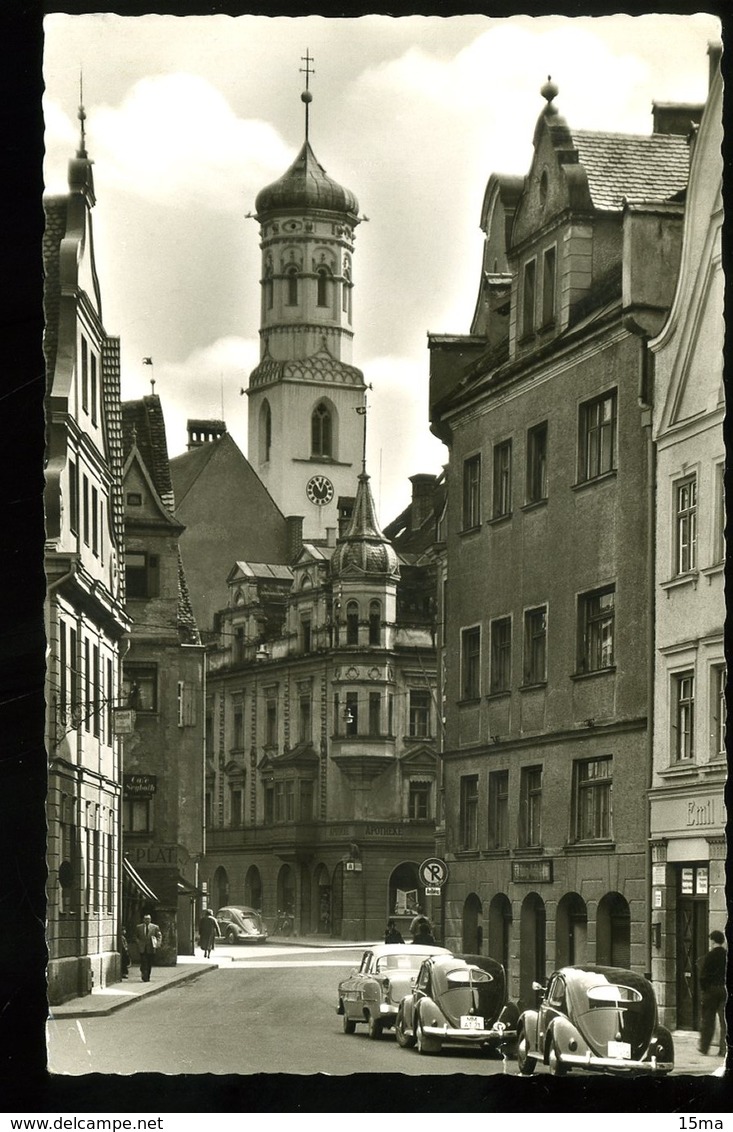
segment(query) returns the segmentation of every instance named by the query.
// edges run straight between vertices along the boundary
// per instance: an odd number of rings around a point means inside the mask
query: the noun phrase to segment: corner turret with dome
[[[350,494],[360,447],[358,412],[365,386],[362,372],[352,364],[353,319],[353,261],[355,230],[360,221],[357,197],[330,177],[317,159],[310,143],[310,108],[313,98],[309,87],[313,60],[308,51],[303,58],[306,87],[301,96],[305,109],[305,140],[294,162],[280,179],[262,189],[256,197],[254,217],[260,225],[261,271],[260,362],[249,376],[248,456],[263,482],[284,513],[303,512],[305,537],[317,539],[338,526],[338,498]]]

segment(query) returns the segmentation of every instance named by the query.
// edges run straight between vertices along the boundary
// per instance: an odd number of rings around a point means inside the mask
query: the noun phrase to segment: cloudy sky
[[[439,471],[448,453],[428,431],[428,332],[468,332],[477,291],[482,245],[479,217],[486,182],[491,172],[525,173],[530,163],[533,128],[544,103],[538,91],[549,73],[559,86],[557,105],[571,127],[649,133],[652,100],[703,102],[707,85],[707,44],[721,35],[718,20],[710,14],[594,18],[465,16],[333,19],[321,17],[56,15],[45,20],[46,185],[49,191],[64,191],[67,162],[78,141],[79,72],[83,71],[87,148],[95,163],[95,237],[106,330],[122,339],[123,398],[136,398],[150,391],[149,355],[164,408],[171,456],[184,450],[186,417],[221,417],[245,454],[247,398],[239,394],[259,356],[259,247],[257,222],[247,218],[259,189],[282,175],[303,143],[302,60],[307,48],[314,59],[309,140],[327,173],[355,193],[368,220],[357,229],[354,269],[354,360],[372,386],[367,460],[383,523],[396,515],[409,499],[408,475]]]

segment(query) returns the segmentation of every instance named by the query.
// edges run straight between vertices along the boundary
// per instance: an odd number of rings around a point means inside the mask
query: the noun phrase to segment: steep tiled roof
[[[194,615],[179,546],[178,551],[178,595],[177,624],[181,640],[188,644],[201,644],[200,636]]]
[[[133,443],[133,437],[162,501],[169,510],[174,511],[174,497],[169,464],[164,420],[160,398],[156,395],[148,395],[137,401],[123,402],[123,424],[124,454],[128,455]]]
[[[101,361],[102,385],[102,395],[104,406],[104,418],[108,444],[109,462],[113,477],[111,501],[113,527],[116,545],[122,555],[124,551],[124,509],[122,480],[123,458],[120,343],[119,338],[107,336],[102,341]],[[120,599],[125,601],[125,571],[121,569],[118,573],[118,584]]]
[[[180,506],[192,486],[208,463],[221,441],[219,440],[203,444],[184,453],[170,460],[170,471],[177,506]]]
[[[603,210],[621,210],[624,197],[635,197],[650,201],[663,201],[686,187],[689,173],[689,147],[685,136],[671,134],[635,135],[578,130],[572,130],[573,142],[578,151],[579,161],[586,171],[593,206]]]
[[[55,366],[58,341],[60,305],[60,278],[59,245],[66,231],[67,197],[54,197],[44,200],[45,224],[42,245],[44,280],[44,350],[46,361],[47,387],[49,391]]]

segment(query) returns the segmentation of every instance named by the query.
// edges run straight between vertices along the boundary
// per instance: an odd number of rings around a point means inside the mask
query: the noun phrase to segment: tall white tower
[[[262,260],[261,281],[260,361],[249,377],[248,458],[284,514],[303,514],[305,538],[323,537],[327,528],[338,528],[338,496],[353,494],[362,454],[362,421],[358,411],[362,408],[365,388],[362,372],[351,364],[354,235],[359,222],[357,197],[330,178],[316,158],[309,143],[310,65],[313,61],[307,52],[305,61],[306,89],[301,96],[305,106],[305,142],[294,163],[279,180],[260,191],[256,199],[256,218],[260,226]]]

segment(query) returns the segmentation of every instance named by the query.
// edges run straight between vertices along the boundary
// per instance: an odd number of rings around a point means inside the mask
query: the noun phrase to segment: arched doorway
[[[248,870],[245,879],[245,904],[262,912],[262,884],[260,872],[257,867],[253,865]]]
[[[579,894],[572,892],[564,895],[558,903],[556,917],[556,967],[586,963],[587,959],[587,909],[584,901]]]
[[[281,868],[278,875],[277,886],[277,909],[294,916],[295,912],[295,879],[293,871],[290,865],[285,864]]]
[[[544,901],[536,892],[527,894],[522,904],[520,922],[520,975],[519,1002],[520,1010],[532,1007],[536,1004],[536,994],[531,987],[534,980],[544,984],[546,976],[546,956],[545,952],[546,930],[546,917]]]
[[[409,943],[409,926],[418,910],[426,914],[424,892],[418,877],[418,865],[414,862],[402,862],[393,870],[389,879],[388,892],[388,905],[385,911],[385,919],[394,918],[402,935]]]
[[[618,891],[605,894],[598,905],[596,927],[596,963],[627,968],[631,966],[631,950],[630,946],[631,924],[630,908],[625,898]]]
[[[483,942],[482,907],[481,899],[474,893],[470,893],[464,903],[462,922],[462,949],[465,954],[481,954]]]
[[[342,862],[338,862],[334,869],[331,888],[331,934],[336,937],[340,937],[342,930],[343,906],[343,879],[344,871]]]
[[[511,903],[505,893],[497,893],[492,899],[489,906],[488,923],[488,954],[502,963],[508,976],[512,915]]]
[[[313,927],[319,934],[330,935],[331,931],[332,912],[331,905],[331,884],[329,874],[325,865],[321,864],[316,870],[314,886],[315,890],[315,908],[317,915],[317,922]]]
[[[225,869],[220,866],[215,871],[212,883],[213,909],[215,911],[219,908],[226,906],[229,902],[229,884],[228,875]]]

